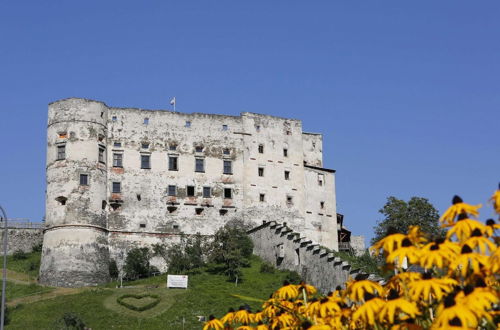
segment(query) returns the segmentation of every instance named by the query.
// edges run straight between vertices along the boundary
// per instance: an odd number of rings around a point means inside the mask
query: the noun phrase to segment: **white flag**
[[[170,105],[175,105],[176,103],[176,99],[174,96],[170,101]]]

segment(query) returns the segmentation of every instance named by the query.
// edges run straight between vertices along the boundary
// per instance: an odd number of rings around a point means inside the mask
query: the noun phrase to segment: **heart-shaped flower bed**
[[[159,303],[161,299],[158,295],[150,294],[126,294],[117,298],[117,303],[129,309],[136,311],[144,311],[150,309],[154,307]]]

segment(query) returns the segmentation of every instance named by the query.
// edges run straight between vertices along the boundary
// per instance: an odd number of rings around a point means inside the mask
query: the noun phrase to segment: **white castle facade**
[[[40,273],[40,283],[58,286],[80,286],[100,284],[109,280],[108,261],[114,258],[120,265],[130,248],[178,242],[181,234],[196,234],[211,235],[228,221],[238,219],[257,226],[266,221],[286,222],[288,226],[324,246],[336,251],[339,247],[335,189],[335,171],[323,168],[321,134],[302,132],[302,121],[245,112],[238,116],[230,116],[199,113],[188,114],[169,111],[109,107],[101,102],[77,98],[70,98],[49,104],[47,139],[47,162],[46,223]]]

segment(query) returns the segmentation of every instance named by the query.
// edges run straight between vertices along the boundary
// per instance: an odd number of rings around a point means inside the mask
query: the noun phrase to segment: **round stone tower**
[[[107,125],[108,109],[104,103],[82,99],[71,98],[50,103],[48,113],[46,178],[47,182],[46,201],[46,228],[44,232],[43,246],[39,281],[44,284],[53,286],[70,287],[97,285],[109,281],[109,258],[106,209],[107,185]]]

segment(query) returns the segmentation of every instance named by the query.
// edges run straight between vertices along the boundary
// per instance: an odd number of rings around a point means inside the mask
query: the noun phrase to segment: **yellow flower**
[[[244,326],[240,326],[236,329],[239,330],[253,330],[253,327],[246,325],[242,325]]]
[[[299,292],[299,295],[301,295],[303,291],[304,289],[305,291],[307,296],[311,296],[317,293],[317,289],[314,286],[306,284],[305,282],[301,281],[299,285],[297,285],[297,288]]]
[[[407,237],[412,243],[413,244],[418,246],[419,245],[426,242],[427,240],[424,235],[421,231],[419,226],[410,226],[408,232]]]
[[[262,311],[257,311],[256,313],[252,315],[252,320],[255,324],[256,323],[263,321],[264,315]]]
[[[350,299],[354,301],[359,301],[359,302],[363,301],[364,294],[367,293],[373,294],[377,293],[382,296],[384,291],[382,286],[377,283],[367,280],[361,280],[353,282],[348,286],[347,290],[347,294]]]
[[[466,306],[470,309],[475,313],[477,318],[484,317],[491,320],[491,316],[485,311],[491,310],[493,304],[498,304],[499,300],[500,301],[494,289],[487,288],[485,283],[481,280],[483,287],[477,287],[475,288],[470,285],[466,286],[463,291],[458,293],[455,300],[459,304]]]
[[[459,270],[462,277],[466,277],[469,268],[472,268],[474,274],[482,274],[481,266],[482,267],[488,264],[488,257],[472,252],[472,250],[467,244],[462,247],[461,253],[450,263],[449,270],[450,275],[457,270]]]
[[[365,294],[365,303],[357,308],[354,312],[352,316],[352,322],[355,324],[360,323],[365,325],[369,325],[373,326],[375,323],[376,317],[382,308],[386,304],[382,299],[374,297],[369,294]]]
[[[475,315],[467,306],[460,304],[461,305],[456,304],[454,295],[450,293],[445,299],[443,304],[439,305],[436,318],[433,323],[433,327],[447,329],[450,325],[455,326],[461,326],[465,327],[476,328],[478,324],[478,321]]]
[[[274,296],[279,298],[282,299],[288,300],[289,299],[294,299],[298,297],[299,292],[296,285],[289,284],[289,283],[285,281],[284,286],[277,290],[274,294]]]
[[[384,322],[388,321],[389,324],[393,324],[396,316],[401,317],[401,313],[405,314],[413,318],[420,313],[417,307],[415,302],[411,302],[403,298],[400,298],[396,290],[392,290],[389,294],[388,300],[381,309],[378,317],[380,322]]]
[[[297,323],[297,321],[294,317],[294,316],[288,313],[283,313],[280,315],[278,315],[277,320],[281,328],[284,328],[289,327]]]
[[[481,204],[474,206],[469,204],[463,203],[463,201],[460,197],[455,195],[452,201],[453,205],[447,209],[440,219],[441,222],[446,226],[452,225],[456,216],[462,213],[464,213],[478,217],[479,214],[477,210],[481,207]]]
[[[206,322],[203,328],[203,330],[220,330],[224,329],[224,326],[222,322],[214,317],[215,316],[211,315],[209,317],[209,321]]]
[[[406,237],[407,236],[399,233],[394,233],[396,234],[389,235],[379,241],[372,246],[371,249],[377,255],[379,254],[381,249],[386,252],[390,253],[402,246],[402,242]]]
[[[255,329],[256,330],[269,330],[269,327],[261,322],[260,321]]]
[[[245,309],[242,307],[240,307],[240,308],[235,314],[234,320],[237,322],[244,324],[247,324],[252,322],[252,318],[250,313]]]
[[[492,274],[496,274],[500,273],[500,248],[497,248],[494,253],[490,256],[488,261],[489,267],[490,270]]]
[[[494,243],[493,243],[487,238],[483,236],[479,229],[474,229],[474,230],[471,235],[472,236],[463,243],[469,246],[474,250],[477,246],[482,254],[486,254],[486,251],[489,251],[491,253],[495,251],[497,247]]]
[[[421,250],[420,260],[420,265],[425,268],[429,269],[435,266],[439,268],[442,268],[448,264],[452,260],[453,260],[460,251],[460,246],[457,244],[449,241],[445,241],[440,239],[430,243],[424,246]]]
[[[404,292],[404,288],[410,283],[417,281],[422,278],[422,274],[415,272],[400,272],[390,278],[385,286],[385,289],[394,289],[398,291],[399,293],[403,293]]]
[[[420,250],[414,246],[412,244],[410,240],[406,238],[402,241],[402,246],[396,250],[392,252],[387,256],[386,261],[389,263],[395,263],[398,267],[402,267],[406,258],[407,262],[412,264],[418,262],[420,253]]]
[[[328,316],[333,316],[340,312],[341,310],[338,304],[332,301],[327,298],[323,298],[320,302],[321,303],[319,313],[322,318],[326,318]]]
[[[460,242],[463,242],[469,238],[474,230],[477,229],[482,233],[488,233],[488,227],[476,220],[465,218],[467,216],[464,214],[459,216],[459,219],[447,233],[445,237],[450,238],[455,234]]]
[[[232,324],[234,320],[235,316],[235,312],[233,308],[230,308],[225,316],[221,318],[221,322],[224,324]]]
[[[495,191],[491,198],[490,199],[493,203],[494,208],[496,213],[500,214],[500,183],[499,185],[499,189]]]
[[[312,299],[306,308],[306,315],[313,317],[319,316],[319,314],[321,303],[317,298],[313,298],[315,299]]]
[[[458,282],[456,280],[449,278],[432,278],[430,273],[426,273],[421,281],[420,280],[409,283],[409,295],[413,301],[419,301],[422,299],[426,301],[430,301],[431,297],[436,299],[440,301],[444,294],[452,291],[454,286],[458,285]]]

